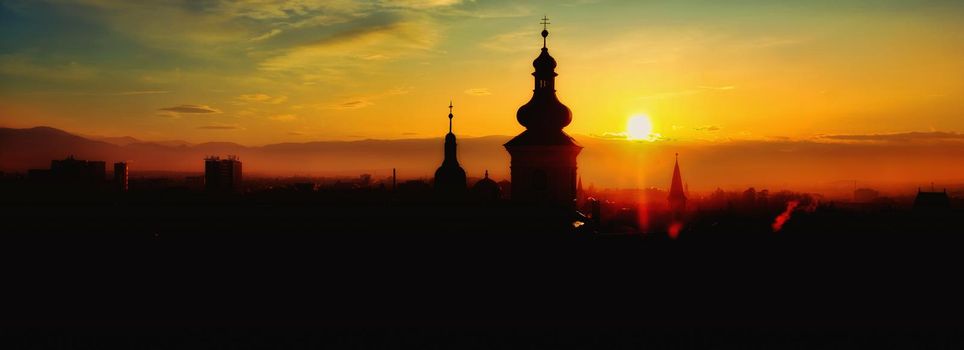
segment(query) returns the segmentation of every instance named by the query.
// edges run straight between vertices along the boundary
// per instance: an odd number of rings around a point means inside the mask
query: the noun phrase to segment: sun
[[[632,140],[648,140],[653,138],[653,127],[650,118],[646,115],[636,115],[629,118],[627,128],[627,137]]]

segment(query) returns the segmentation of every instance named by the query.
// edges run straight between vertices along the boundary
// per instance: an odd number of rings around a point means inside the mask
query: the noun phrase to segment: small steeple
[[[683,182],[681,178],[681,174],[678,159],[678,153],[675,154],[675,162],[671,185],[668,198],[671,210],[675,213],[680,213],[685,209],[686,195],[683,186]]]
[[[680,198],[685,198],[685,193],[683,187],[679,165],[678,158],[678,152],[675,155],[675,162],[673,174],[670,191],[670,197],[671,199],[675,197]]]
[[[445,137],[445,146],[444,159],[443,164],[451,163],[458,167],[457,152],[457,143],[455,134],[453,132],[453,121],[454,117],[453,112],[453,104],[450,100],[448,119],[449,119],[449,131]]]
[[[445,135],[444,142],[444,158],[440,167],[436,170],[435,177],[435,186],[437,190],[448,195],[454,195],[466,191],[466,176],[457,159],[457,139],[453,131],[453,127],[452,122],[454,118],[452,101],[450,101],[448,118],[449,120],[449,132]]]

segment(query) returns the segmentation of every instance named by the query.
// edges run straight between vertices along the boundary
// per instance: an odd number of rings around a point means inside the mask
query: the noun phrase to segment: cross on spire
[[[541,33],[544,39],[544,48],[546,48],[546,39],[549,33],[547,29],[548,25],[550,24],[548,16],[544,16],[540,24],[543,24],[544,28],[544,29]]]
[[[452,133],[452,120],[454,116],[453,115],[453,104],[451,100],[450,99],[450,104],[448,107],[450,111],[449,116],[448,114],[449,122],[449,133]]]

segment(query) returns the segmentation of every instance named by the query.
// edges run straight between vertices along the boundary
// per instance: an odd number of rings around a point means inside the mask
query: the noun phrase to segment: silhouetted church
[[[545,26],[542,35],[545,42],[540,54],[534,61],[534,88],[531,100],[517,110],[517,121],[527,129],[504,145],[511,158],[511,200],[520,202],[557,204],[573,206],[576,199],[577,183],[577,157],[582,148],[568,135],[562,129],[571,123],[572,118],[571,111],[557,99],[554,82],[556,62],[549,54],[546,45],[548,31]],[[544,18],[543,24],[548,25],[548,19]]]
[[[495,201],[501,199],[501,190],[498,184],[490,178],[488,170],[486,170],[485,173],[484,178],[475,183],[472,189],[473,194],[476,199],[486,201]]]
[[[668,200],[671,214],[676,218],[680,218],[685,211],[686,200],[687,200],[683,186],[678,160],[678,154],[677,152]]]
[[[452,120],[454,117],[452,113],[453,106],[450,101],[449,107],[450,111],[448,115],[449,121],[449,132],[445,135],[444,152],[444,159],[440,167],[436,170],[434,180],[434,187],[437,193],[443,196],[450,197],[455,197],[465,195],[467,188],[466,174],[460,165],[457,158],[457,146],[456,137],[452,131]]]

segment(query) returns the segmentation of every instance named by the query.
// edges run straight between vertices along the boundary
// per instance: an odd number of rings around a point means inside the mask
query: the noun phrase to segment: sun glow
[[[627,137],[632,140],[654,140],[653,126],[649,117],[645,115],[635,115],[628,120],[627,131]]]

